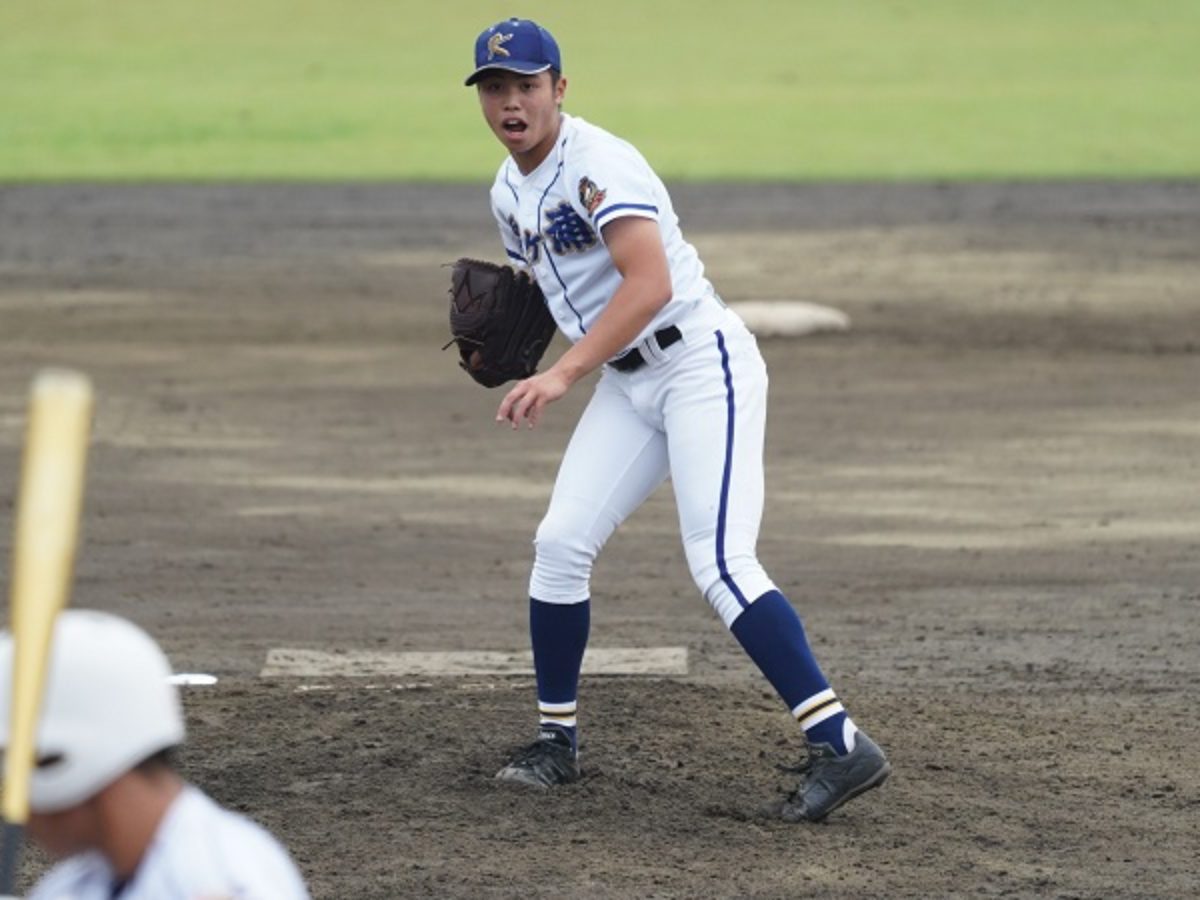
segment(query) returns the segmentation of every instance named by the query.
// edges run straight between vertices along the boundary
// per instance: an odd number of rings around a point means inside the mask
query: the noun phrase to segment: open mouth
[[[524,134],[528,127],[526,123],[519,119],[513,118],[507,118],[502,121],[502,127],[505,133],[510,136],[519,136]]]

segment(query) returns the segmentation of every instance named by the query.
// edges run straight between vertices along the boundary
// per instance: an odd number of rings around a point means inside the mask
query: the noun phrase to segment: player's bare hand
[[[518,382],[508,393],[499,406],[496,417],[497,422],[509,422],[514,430],[525,420],[531,429],[539,422],[542,412],[547,405],[563,396],[570,386],[570,382],[553,368],[549,370]]]

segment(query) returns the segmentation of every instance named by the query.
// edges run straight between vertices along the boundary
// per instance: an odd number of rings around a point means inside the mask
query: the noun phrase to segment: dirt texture
[[[268,650],[525,650],[530,543],[569,432],[591,389],[579,384],[534,431],[509,432],[492,422],[502,392],[479,389],[445,351],[447,262],[460,255],[499,257],[484,185],[77,185],[0,187],[0,555],[8,560],[27,388],[37,368],[61,364],[89,372],[99,392],[74,604],[127,614],[159,637],[178,670],[214,673],[219,684],[185,691],[190,734],[182,770],[217,798],[265,823],[289,846],[317,898],[1185,897],[1196,894],[1200,868],[1200,184],[678,186],[673,193],[685,228],[725,300],[805,300],[839,308],[853,319],[850,332],[761,341],[772,377],[761,560],[803,614],[815,652],[854,717],[891,755],[893,779],[813,827],[773,821],[760,810],[795,784],[780,768],[801,758],[799,729],[690,583],[667,486],[613,538],[594,572],[593,647],[687,647],[686,678],[586,677],[581,688],[584,780],[550,794],[516,790],[491,779],[508,751],[533,736],[535,695],[530,677],[260,678]],[[25,884],[46,864],[27,853]]]

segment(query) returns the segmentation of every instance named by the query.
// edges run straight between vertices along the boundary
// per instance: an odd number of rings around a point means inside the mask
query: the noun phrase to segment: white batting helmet
[[[87,610],[65,610],[56,619],[36,743],[38,763],[31,776],[30,805],[33,812],[57,812],[82,803],[154,753],[183,742],[185,730],[178,690],[167,681],[173,672],[165,655],[150,636],[129,621],[106,613]],[[14,640],[9,631],[0,632],[0,747],[7,747],[9,734]]]

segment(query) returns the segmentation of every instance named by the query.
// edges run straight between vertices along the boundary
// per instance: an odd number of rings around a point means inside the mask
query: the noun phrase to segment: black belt
[[[609,365],[618,371],[625,373],[634,371],[645,365],[647,361],[641,352],[636,347],[610,361]],[[673,325],[655,332],[653,337],[659,348],[663,350],[682,339],[682,335],[678,327]]]

